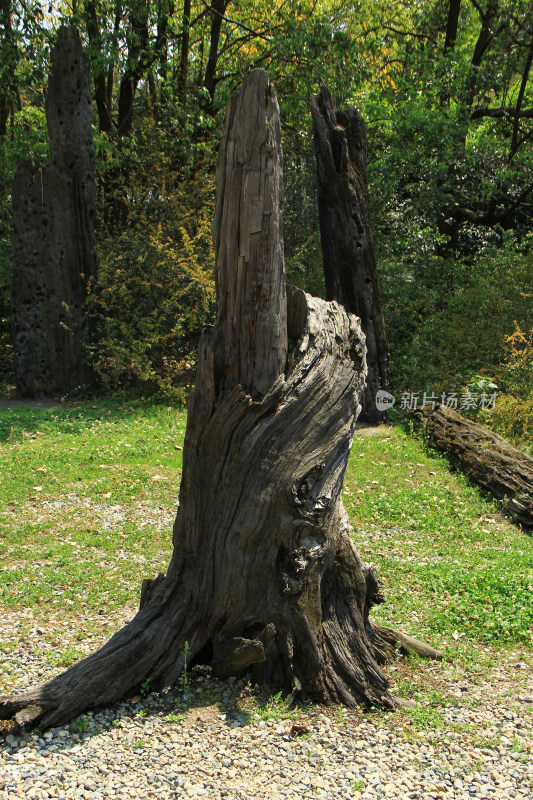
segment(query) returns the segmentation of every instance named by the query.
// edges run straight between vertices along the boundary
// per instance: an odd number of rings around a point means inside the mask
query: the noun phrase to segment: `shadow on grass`
[[[144,409],[153,413],[153,409],[159,406],[167,408],[169,404],[160,404],[138,400],[105,399],[94,401],[78,402],[66,404],[47,404],[43,402],[43,407],[35,403],[25,405],[20,401],[0,406],[0,443],[21,441],[24,436],[37,436],[43,434],[77,435],[91,429],[95,422],[102,421],[117,423],[134,418],[138,418]],[[181,406],[176,406],[176,410],[181,411]]]

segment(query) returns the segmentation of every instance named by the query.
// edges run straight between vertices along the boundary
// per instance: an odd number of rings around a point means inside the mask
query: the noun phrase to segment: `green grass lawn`
[[[46,613],[71,604],[82,606],[88,614],[137,602],[141,579],[167,567],[171,550],[170,533],[177,504],[182,462],[182,448],[186,414],[181,410],[164,406],[106,402],[57,410],[0,408],[0,448],[2,468],[0,472],[0,602],[13,609],[42,605]]]
[[[462,639],[476,642],[533,646],[533,551],[531,537],[505,518],[494,501],[485,499],[460,473],[451,472],[444,458],[426,449],[421,442],[394,426],[384,435],[356,436],[345,481],[344,501],[355,529],[355,541],[363,558],[376,564],[384,585],[387,602],[377,613],[395,627],[403,627],[416,636],[434,641],[440,647],[463,650]]]
[[[186,417],[183,409],[151,404],[107,401],[53,410],[0,408],[0,607],[23,612],[34,611],[52,628],[83,620],[83,637],[102,633],[98,615],[136,607],[142,579],[166,570],[171,554],[171,528],[177,505]],[[354,528],[354,537],[362,558],[376,564],[388,602],[374,612],[380,620],[434,644],[462,664],[488,662],[503,648],[530,655],[533,642],[533,557],[530,537],[504,518],[493,501],[484,499],[460,474],[450,472],[445,459],[428,452],[423,445],[398,426],[379,430],[373,435],[356,434],[343,491],[344,501]],[[80,655],[73,645],[63,648],[61,635],[55,636],[56,663],[68,665]]]

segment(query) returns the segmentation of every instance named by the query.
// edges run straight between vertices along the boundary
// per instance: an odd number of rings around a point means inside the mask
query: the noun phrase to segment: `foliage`
[[[533,392],[528,398],[523,399],[508,395],[501,395],[497,400],[494,410],[480,414],[478,421],[502,436],[512,444],[528,453],[533,455]]]
[[[284,157],[284,235],[288,279],[315,294],[324,294],[316,202],[315,171],[309,98],[326,81],[338,107],[356,106],[367,120],[370,188],[376,248],[390,341],[392,390],[461,389],[473,375],[494,375],[504,357],[502,341],[512,333],[514,320],[526,331],[531,327],[531,254],[533,170],[530,5],[526,0],[462,2],[454,31],[449,0],[345,3],[341,0],[287,0],[266,5],[246,0],[193,0],[189,3],[83,2],[45,8],[12,0],[0,22],[6,37],[0,53],[0,127],[0,376],[11,373],[9,309],[10,259],[10,184],[19,157],[47,161],[43,111],[50,46],[59,23],[73,21],[81,30],[91,66],[98,197],[99,280],[91,289],[89,309],[93,316],[94,360],[102,391],[119,386],[145,393],[183,393],[201,327],[210,319],[214,294],[209,223],[212,208],[216,154],[228,98],[251,67],[264,66],[274,81],[281,105]]]
[[[506,351],[506,358],[499,375],[499,379],[504,390],[509,394],[522,399],[527,399],[533,392],[533,326],[527,333],[522,330],[519,324],[515,321],[515,331],[505,339]]]
[[[94,363],[105,391],[115,391],[119,388],[140,390],[145,393],[158,393],[183,399],[192,378],[198,340],[203,327],[211,321],[214,304],[213,254],[210,227],[211,204],[205,203],[205,194],[211,192],[210,181],[200,187],[203,194],[195,209],[191,202],[190,192],[198,192],[198,183],[188,181],[172,194],[159,189],[158,203],[149,202],[135,215],[131,214],[128,228],[104,238],[100,245],[98,282],[90,290],[89,307],[95,328],[97,346]],[[155,215],[159,220],[157,227],[152,223]]]
[[[88,715],[80,715],[71,723],[70,727],[71,731],[78,734],[82,734],[88,731],[90,726],[90,721]]]
[[[255,687],[255,696],[257,704],[256,713],[259,718],[266,721],[295,718],[299,716],[301,712],[299,708],[295,706],[295,698],[291,694],[286,697],[280,691],[274,695],[267,694],[262,688]]]
[[[494,410],[480,412],[479,421],[501,435],[517,447],[531,452],[533,445],[533,328],[526,334],[515,321],[515,331],[505,339],[506,358],[498,374],[498,380],[503,391],[498,397]]]
[[[391,354],[391,378],[393,391],[422,391],[426,389],[460,391],[474,375],[497,376],[496,383],[500,385],[499,372],[505,351],[505,337],[512,333],[515,322],[527,328],[533,322],[531,298],[533,291],[532,251],[509,239],[504,246],[488,248],[470,259],[461,261],[440,259],[440,287],[432,280],[435,256],[423,253],[413,254],[383,276],[383,291]]]

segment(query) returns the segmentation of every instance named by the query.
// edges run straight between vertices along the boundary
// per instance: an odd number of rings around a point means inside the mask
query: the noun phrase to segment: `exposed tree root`
[[[420,657],[435,660],[445,660],[444,654],[440,651],[396,629],[381,625],[373,621],[372,626],[381,639],[395,652],[398,645],[405,654],[414,653]]]

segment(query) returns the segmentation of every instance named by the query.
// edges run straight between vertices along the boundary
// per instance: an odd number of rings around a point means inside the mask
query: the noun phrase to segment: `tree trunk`
[[[440,103],[441,107],[448,106],[450,101],[450,93],[448,83],[449,76],[452,71],[449,57],[454,51],[457,37],[461,0],[449,0],[443,54],[444,58],[443,67],[443,72],[441,76],[442,86],[440,97]]]
[[[13,100],[16,90],[16,68],[19,57],[17,45],[12,25],[12,0],[0,0],[0,40],[2,44],[2,59],[0,63],[0,137],[7,136],[8,123],[13,104]]]
[[[365,123],[354,109],[339,112],[334,109],[329,89],[322,87],[319,96],[311,99],[318,180],[318,206],[326,291],[327,299],[337,301],[360,318],[363,331],[366,336],[368,375],[362,401],[361,421],[382,422],[387,413],[376,406],[376,395],[379,390],[387,390],[389,380],[388,347],[378,282],[370,217],[366,169],[367,156]]]
[[[511,163],[519,147],[519,142],[518,138],[519,132],[520,114],[529,78],[530,71],[533,61],[533,25],[530,31],[531,38],[529,50],[526,59],[519,91],[514,112],[513,128],[509,153],[509,163]]]
[[[533,459],[509,444],[505,439],[479,424],[448,408],[441,407],[429,412],[421,412],[414,417],[420,422],[431,445],[436,449],[447,454],[451,462],[462,471],[476,484],[489,492],[496,498],[503,501],[506,512],[515,520],[528,528],[533,527]]]
[[[445,54],[449,51],[454,49],[455,43],[457,37],[461,0],[449,0],[444,49]]]
[[[86,27],[90,45],[95,55],[92,68],[94,79],[94,96],[98,114],[100,131],[111,132],[113,125],[111,107],[108,96],[106,82],[106,74],[105,65],[102,59],[102,37],[96,7],[94,0],[90,0],[85,6],[86,22]]]
[[[191,0],[184,0],[182,20],[182,29],[181,46],[179,66],[177,90],[177,97],[183,109],[186,105],[187,93],[187,84],[189,57],[190,39],[191,11]]]
[[[72,28],[61,28],[52,56],[52,67],[48,87],[46,110],[50,147],[50,168],[37,167],[29,162],[20,162],[13,186],[13,257],[12,302],[13,338],[17,391],[27,397],[64,395],[91,380],[86,349],[88,334],[84,313],[87,280],[96,276],[95,239],[95,189],[92,146],[91,105],[87,62],[77,32]]]
[[[354,547],[340,495],[366,370],[364,341],[359,322],[336,303],[316,299],[291,286],[285,295],[281,215],[281,160],[279,111],[274,91],[264,70],[254,70],[230,104],[217,168],[218,190],[214,226],[217,272],[218,312],[214,329],[204,333],[199,350],[196,389],[189,406],[179,507],[173,530],[173,556],[166,575],[143,583],[139,614],[98,652],[28,694],[0,698],[0,718],[14,716],[20,722],[40,719],[43,726],[62,724],[86,709],[118,700],[151,676],[154,688],[174,685],[183,667],[185,648],[189,664],[199,657],[222,676],[251,668],[254,680],[325,703],[394,705],[380,668],[390,651],[391,631],[383,635],[369,623],[370,606],[382,601],[373,568],[362,563]]]
[[[212,0],[210,7],[212,18],[209,50],[204,81],[204,85],[209,95],[209,100],[203,104],[207,112],[212,115],[214,112],[214,104],[216,88],[216,71],[219,55],[219,43],[223,18],[230,0]]]

